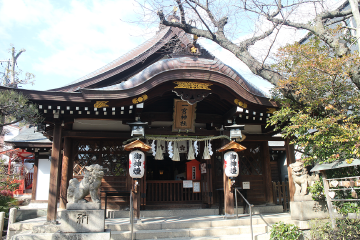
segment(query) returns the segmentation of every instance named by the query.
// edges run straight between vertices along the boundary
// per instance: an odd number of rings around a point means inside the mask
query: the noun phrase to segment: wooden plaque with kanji
[[[174,99],[174,107],[173,126],[172,131],[175,132],[195,132],[195,124],[196,112],[195,114],[196,108],[196,103],[192,105],[185,101],[183,101],[179,99]]]

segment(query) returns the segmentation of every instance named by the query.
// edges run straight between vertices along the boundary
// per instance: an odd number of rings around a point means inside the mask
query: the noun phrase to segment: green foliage
[[[30,124],[36,124],[42,121],[42,118],[37,109],[37,105],[33,104],[28,101],[27,97],[20,93],[10,90],[4,90],[0,92],[0,116],[5,116],[5,118],[0,118],[0,127],[6,125],[10,123],[14,123],[16,122],[23,121]]]
[[[313,185],[308,187],[309,192],[312,196],[312,199],[316,201],[320,201],[325,200],[325,197],[323,183],[322,177],[320,177],[320,180],[313,183]]]
[[[311,239],[316,240],[330,239],[329,236],[329,232],[332,230],[331,223],[329,220],[324,220],[314,219],[316,220],[311,220],[309,223],[310,229],[310,233]]]
[[[353,167],[341,168],[337,169],[327,170],[327,176],[329,179],[334,178],[344,178],[354,176],[360,176],[360,166],[355,166]],[[331,202],[336,209],[338,213],[345,215],[349,213],[360,213],[360,199],[359,202],[343,202],[337,201]],[[313,200],[318,201],[325,200],[325,197],[323,187],[323,182],[321,177],[320,181],[316,181],[313,185],[308,187],[309,191],[312,195]],[[336,198],[341,199],[354,199],[351,194],[352,189],[346,189],[344,190],[334,191],[336,194]],[[360,196],[360,189],[355,189],[358,196]],[[337,188],[343,188],[338,186]]]
[[[325,221],[321,220],[314,220],[310,222],[310,231],[311,239],[316,240],[330,239],[333,240],[352,240],[359,239],[360,233],[360,219],[336,219],[336,229],[332,229],[331,224],[329,220]]]
[[[274,126],[276,130],[281,130],[284,137],[293,139],[292,143],[296,144],[299,150],[304,153],[302,157],[305,163],[310,164],[317,162],[330,162],[340,159],[345,159],[350,162],[355,158],[360,158],[359,148],[360,144],[360,131],[359,127],[360,121],[360,93],[358,89],[353,83],[349,71],[360,64],[360,59],[357,53],[344,55],[339,59],[333,49],[316,38],[312,38],[305,44],[293,44],[280,49],[277,55],[278,63],[272,67],[279,72],[284,78],[273,91],[273,98],[283,106],[271,116],[268,122],[268,126]],[[288,92],[286,96],[282,94],[285,88]],[[329,34],[336,34],[336,32],[329,32]]]
[[[281,222],[275,223],[277,224],[272,225],[270,239],[273,240],[294,240],[299,239],[299,238],[302,234],[302,233],[296,225],[292,224],[286,224],[280,221]]]

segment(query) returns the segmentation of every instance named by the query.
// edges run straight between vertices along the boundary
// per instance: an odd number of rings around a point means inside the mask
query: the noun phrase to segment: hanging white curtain
[[[207,159],[207,160],[211,158],[210,155],[208,148],[208,141],[203,142],[205,143],[203,154],[203,158],[202,156],[203,159]]]
[[[157,145],[155,157],[155,160],[164,160],[163,154],[163,150],[161,146],[162,145],[162,141],[160,140],[158,140],[156,141]]]
[[[173,150],[173,155],[172,160],[175,161],[180,161],[180,158],[178,146],[177,142],[175,140]]]
[[[192,140],[189,140],[189,149],[188,153],[187,160],[191,160],[195,159],[194,149]]]

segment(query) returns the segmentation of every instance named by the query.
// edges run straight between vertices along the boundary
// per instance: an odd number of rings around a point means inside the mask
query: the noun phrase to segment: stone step
[[[250,221],[249,217],[241,217],[238,219],[225,219],[220,217],[216,215],[217,216],[210,216],[195,218],[174,218],[162,219],[162,218],[147,220],[146,219],[139,223],[134,223],[134,230],[150,230],[173,229],[203,228],[217,227],[238,226],[250,226]],[[130,231],[131,227],[130,223],[127,221],[118,222],[115,220],[111,224],[109,219],[106,224],[105,228],[110,229],[113,231]],[[265,221],[269,224],[273,224],[280,221],[290,221],[290,215],[280,214],[276,216],[264,216]],[[253,218],[253,225],[264,224],[263,220],[256,214]]]
[[[177,217],[186,216],[200,216],[215,215],[219,215],[219,208],[206,208],[202,209],[200,208],[198,209],[184,209],[150,210],[144,210],[140,211],[141,218],[162,217],[166,217],[179,216]],[[260,214],[271,213],[282,213],[283,209],[282,205],[257,205],[252,208],[253,214],[257,214],[262,213]],[[107,218],[124,218],[129,217],[129,210],[107,210]],[[238,210],[238,214],[243,214],[243,207],[239,206]],[[248,209],[245,210],[248,212]]]
[[[238,239],[245,240],[251,240],[251,234],[240,234],[238,235],[228,235],[216,236],[196,237],[176,238],[176,240],[240,240]],[[253,240],[268,240],[270,239],[270,233],[262,233],[258,234],[255,234],[253,235],[254,239]],[[160,240],[171,240],[175,238],[173,238],[163,238]],[[145,240],[152,240],[155,238],[150,238],[148,239],[142,239]]]
[[[140,211],[140,217],[142,218],[163,217],[169,217],[176,216],[180,217],[185,216],[200,216],[215,215],[219,215],[219,210],[216,208],[210,208],[208,209],[183,209],[161,210],[146,210]],[[109,210],[107,213],[108,218],[125,218],[129,217],[129,211],[115,211]],[[240,210],[239,208],[239,214],[243,213],[242,209]]]
[[[231,235],[250,234],[251,230],[249,226],[234,226],[230,227],[220,227],[200,228],[178,229],[171,229],[149,230],[140,230],[134,231],[134,239],[164,239],[168,238],[173,239],[183,238],[202,237],[218,237]],[[131,239],[131,231],[111,231],[111,239],[114,240],[127,239]],[[269,230],[266,224],[261,225],[253,225],[253,232],[258,234],[261,233],[265,233]]]

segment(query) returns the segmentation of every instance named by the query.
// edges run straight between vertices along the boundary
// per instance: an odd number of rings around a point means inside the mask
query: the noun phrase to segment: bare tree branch
[[[23,118],[19,118],[21,119],[17,119],[11,122],[0,124],[0,128],[4,127],[5,126],[17,123],[23,120]]]
[[[188,4],[194,11],[198,16],[201,21],[205,26],[208,30],[210,34],[214,37],[216,37],[215,35],[211,30],[207,24],[203,19],[199,13],[196,8],[196,5],[195,7],[190,4],[187,0],[185,0]]]
[[[181,21],[182,24],[186,24],[185,13],[182,2],[180,1],[182,0],[176,0],[177,3],[180,11]]]

